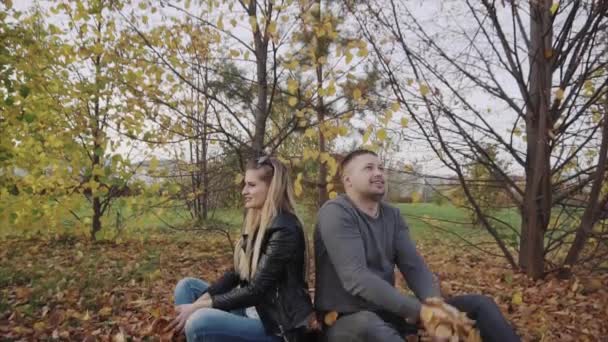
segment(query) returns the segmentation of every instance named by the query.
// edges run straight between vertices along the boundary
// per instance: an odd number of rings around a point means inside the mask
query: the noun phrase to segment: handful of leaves
[[[478,330],[474,328],[475,321],[468,318],[465,313],[461,312],[454,307],[446,303],[441,298],[429,298],[423,303],[420,315],[421,322],[429,339],[434,340],[454,342],[480,342],[482,341]]]

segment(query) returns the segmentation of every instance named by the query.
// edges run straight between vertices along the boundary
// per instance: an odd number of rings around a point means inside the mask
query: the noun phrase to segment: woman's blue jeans
[[[246,317],[244,308],[239,310],[228,312],[216,309],[208,308],[196,310],[188,319],[185,326],[185,334],[188,341],[196,341],[213,342],[217,341],[236,342],[274,342],[281,341],[280,337],[272,335],[267,335],[261,321],[257,319]],[[184,278],[177,283],[174,294],[175,300],[175,305],[189,304],[195,301],[206,292],[209,285],[205,282],[199,279],[193,278]]]

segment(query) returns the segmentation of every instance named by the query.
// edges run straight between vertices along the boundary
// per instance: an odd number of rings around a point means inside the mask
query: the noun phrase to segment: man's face
[[[385,192],[385,185],[384,168],[378,157],[371,154],[364,154],[356,157],[349,162],[344,172],[344,182],[345,188],[360,195],[367,197],[371,197],[381,199]]]

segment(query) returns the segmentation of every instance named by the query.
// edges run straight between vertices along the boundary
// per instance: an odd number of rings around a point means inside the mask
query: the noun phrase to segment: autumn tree
[[[11,163],[13,167],[22,168],[25,175],[19,178],[19,189],[34,196],[41,204],[34,203],[30,197],[22,210],[47,213],[59,220],[59,212],[53,210],[54,206],[63,207],[84,226],[88,225],[91,239],[102,229],[102,219],[112,208],[112,203],[120,196],[141,191],[142,183],[135,181],[133,177],[139,165],[132,162],[136,149],[130,138],[151,134],[145,128],[146,107],[129,106],[131,94],[125,84],[136,84],[141,74],[129,59],[123,58],[130,47],[128,37],[121,32],[117,14],[123,3],[111,1],[67,1],[54,4],[48,8],[35,8],[32,13],[22,19],[21,24],[30,37],[30,44],[19,43],[14,46],[19,73],[17,79],[24,82],[15,115],[21,114],[24,131],[8,138],[18,155]],[[91,215],[82,213],[82,198],[90,204]],[[11,126],[11,132],[18,132],[19,124]],[[60,24],[51,18],[66,18]]]
[[[545,259],[549,251],[545,241],[554,208],[568,204],[568,199],[576,194],[585,198],[585,206],[597,209],[602,200],[597,194],[604,181],[605,121],[593,111],[606,93],[608,79],[605,74],[606,58],[604,47],[598,43],[607,26],[608,3],[604,1],[532,1],[528,2],[472,1],[443,3],[434,13],[432,21],[417,13],[412,4],[391,0],[387,2],[368,1],[351,8],[372,47],[395,97],[407,111],[429,147],[447,168],[457,175],[469,203],[510,264],[521,269],[534,278],[541,278],[546,272]],[[498,233],[495,220],[486,214],[471,190],[471,184],[462,166],[482,160],[487,171],[500,179],[502,186],[521,216],[520,238],[518,261]],[[507,169],[488,156],[481,141],[497,146],[498,155],[511,162],[512,168]],[[572,227],[563,239],[582,230],[589,231],[598,216],[588,214],[585,226]],[[451,25],[452,20],[437,20],[443,16],[462,19],[467,25]],[[525,176],[525,182],[517,182],[514,177],[519,169]],[[585,238],[579,238],[573,248],[579,249]],[[576,253],[571,253],[570,263],[576,259]],[[552,254],[558,258],[561,253],[554,249]],[[567,249],[569,243],[559,245]]]

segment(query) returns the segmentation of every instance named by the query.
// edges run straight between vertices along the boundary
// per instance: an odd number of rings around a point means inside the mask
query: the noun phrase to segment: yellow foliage
[[[555,95],[556,99],[560,101],[563,100],[564,96],[564,88],[563,90],[560,86],[560,88],[558,88]]]
[[[290,97],[288,101],[288,103],[291,107],[295,107],[297,105],[298,101],[299,100],[295,97]]]
[[[302,173],[298,173],[297,177],[294,184],[294,194],[298,197],[302,195],[303,190],[301,182],[302,182]]]
[[[316,130],[313,128],[308,128],[307,130],[306,128],[305,135],[306,137],[313,138],[316,136]]]
[[[332,80],[327,88],[327,90],[326,94],[329,96],[334,96],[336,92],[335,82]]]
[[[429,87],[427,85],[423,84],[421,85],[420,86],[420,93],[424,98],[429,92]]]
[[[385,129],[379,129],[376,135],[377,135],[378,140],[382,141],[386,140],[387,134]]]
[[[523,304],[523,296],[521,291],[517,291],[519,292],[514,293],[511,300],[512,304],[516,305],[520,305]]]
[[[297,91],[298,87],[298,83],[295,79],[289,78],[287,82],[288,86],[288,90],[291,94],[295,94]]]
[[[391,109],[393,112],[397,112],[400,108],[400,103],[398,102],[393,102],[391,105]]]

